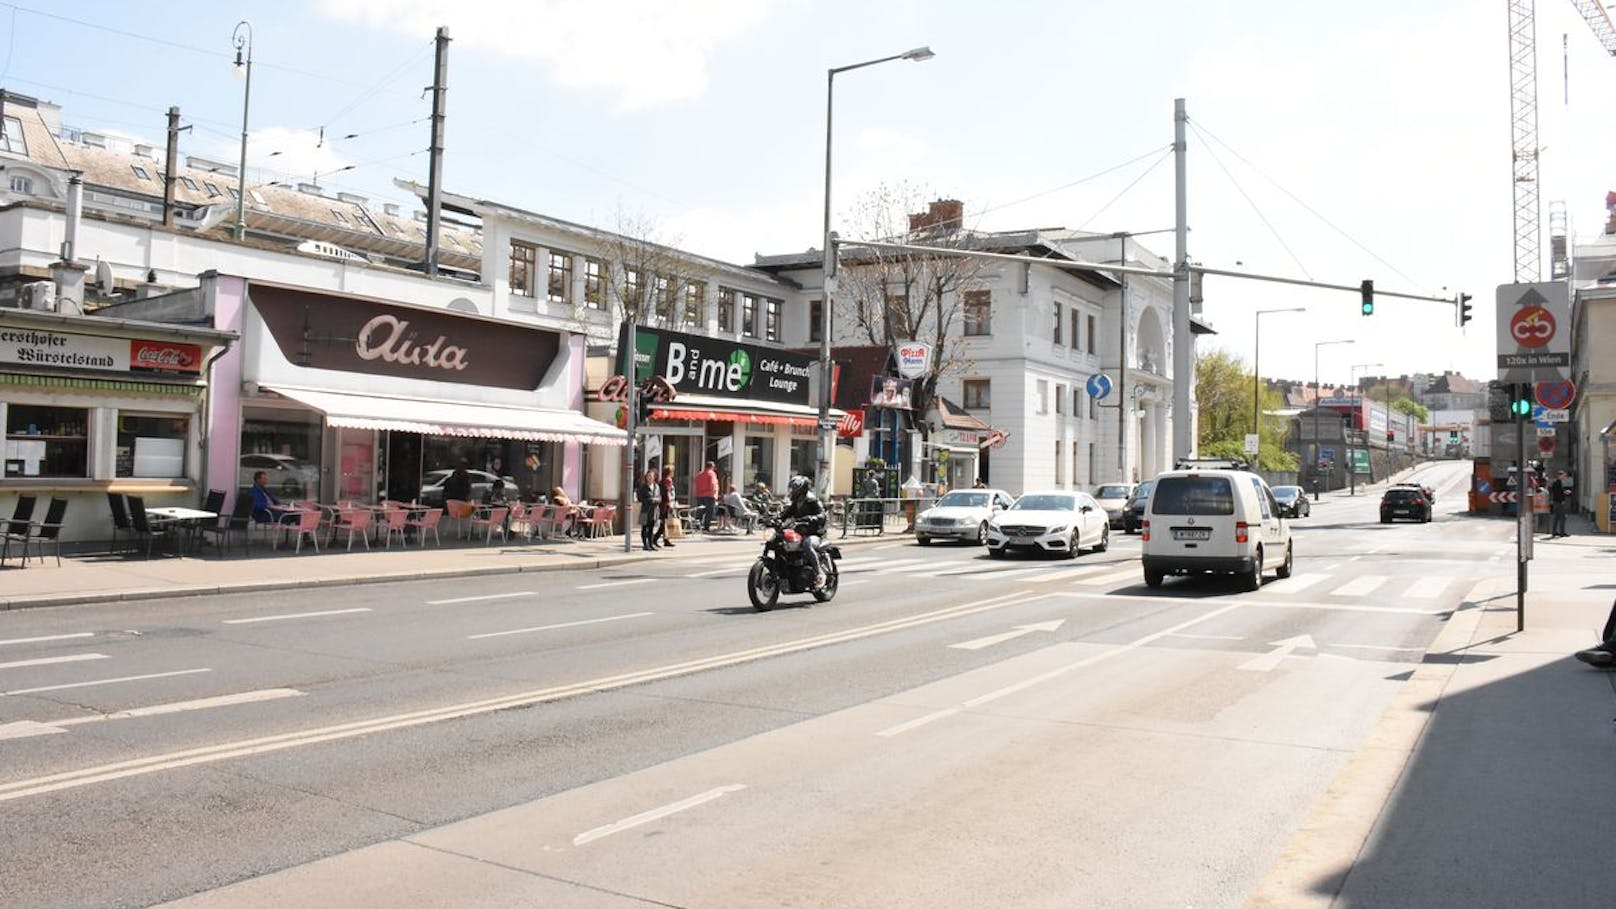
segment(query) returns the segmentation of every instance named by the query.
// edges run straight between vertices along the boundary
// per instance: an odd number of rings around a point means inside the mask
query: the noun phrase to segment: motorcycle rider
[[[824,533],[827,521],[823,507],[811,489],[812,484],[808,476],[796,475],[788,481],[789,501],[780,514],[781,522],[792,521],[805,538],[805,547],[813,561],[815,572],[814,590],[823,589],[826,579],[819,551],[820,538]]]

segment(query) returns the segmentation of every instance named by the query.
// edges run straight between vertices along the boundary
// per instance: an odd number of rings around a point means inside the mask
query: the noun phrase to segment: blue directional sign
[[[1112,390],[1112,383],[1108,376],[1101,374],[1095,374],[1088,379],[1085,387],[1089,396],[1096,399],[1102,399],[1108,396]]]

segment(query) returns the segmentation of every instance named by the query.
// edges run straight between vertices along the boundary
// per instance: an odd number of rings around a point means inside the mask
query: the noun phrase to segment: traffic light
[[[635,388],[634,392],[636,425],[643,426],[649,424],[651,413],[651,402],[650,397],[643,388]]]
[[[1361,311],[1363,316],[1369,316],[1373,314],[1374,310],[1374,299],[1373,297],[1374,289],[1372,280],[1366,279],[1361,282]]]
[[[1514,383],[1509,386],[1510,399],[1510,414],[1517,419],[1524,419],[1530,417],[1532,410],[1531,383]]]
[[[1449,435],[1449,443],[1454,444],[1459,441],[1458,434],[1457,430],[1450,430]]]
[[[1460,293],[1458,297],[1458,311],[1459,323],[1461,327],[1468,323],[1472,318],[1472,307],[1470,303],[1471,295]]]

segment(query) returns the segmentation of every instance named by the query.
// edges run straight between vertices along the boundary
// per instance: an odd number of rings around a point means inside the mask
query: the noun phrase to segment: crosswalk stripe
[[[1288,579],[1276,579],[1263,587],[1260,593],[1286,595],[1300,591],[1312,586],[1330,577],[1330,575],[1323,573],[1305,573],[1301,574],[1294,574]]]
[[[1444,577],[1421,577],[1402,594],[1406,597],[1426,599],[1438,597],[1447,587],[1450,581]]]
[[[1330,595],[1345,596],[1359,596],[1366,595],[1374,591],[1389,579],[1385,576],[1373,575],[1364,575],[1355,578],[1337,589],[1330,591]]]
[[[1124,581],[1142,581],[1142,569],[1137,566],[1129,566],[1129,567],[1093,577],[1083,578],[1081,582],[1087,584],[1109,585]]]

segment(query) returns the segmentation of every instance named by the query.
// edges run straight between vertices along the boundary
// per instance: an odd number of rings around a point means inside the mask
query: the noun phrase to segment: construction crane
[[[1535,0],[1508,0],[1511,79],[1511,100],[1515,254],[1515,282],[1536,283],[1540,274],[1538,137],[1537,132],[1537,89],[1535,39]],[[1608,53],[1616,57],[1616,30],[1605,7],[1597,0],[1570,0]]]

